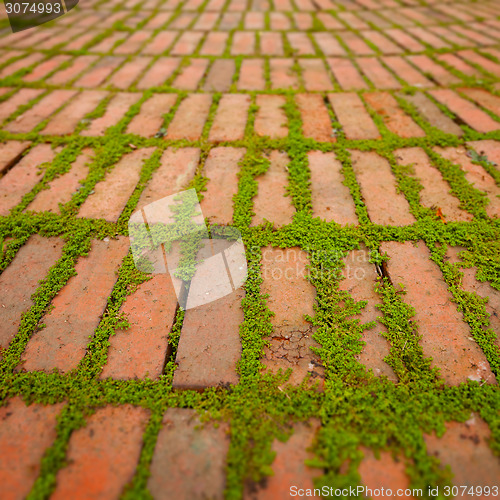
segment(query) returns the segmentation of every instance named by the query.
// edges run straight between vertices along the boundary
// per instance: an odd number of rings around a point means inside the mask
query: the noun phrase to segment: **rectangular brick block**
[[[133,86],[133,84],[145,71],[152,59],[148,57],[136,57],[131,61],[126,63],[113,74],[109,81],[109,84],[119,89],[123,90]]]
[[[143,103],[140,112],[132,119],[127,128],[127,132],[147,137],[152,137],[159,131],[162,126],[164,121],[164,117],[175,103],[177,99],[177,94],[154,94],[153,96]]]
[[[180,58],[175,58],[159,57],[145,73],[136,85],[138,89],[147,89],[153,87],[163,86],[172,75],[177,68],[180,62]]]
[[[215,142],[234,141],[243,139],[250,105],[251,101],[250,96],[239,94],[224,94],[220,100],[209,135],[209,140]]]
[[[164,53],[170,47],[177,36],[178,33],[174,31],[160,31],[144,48],[140,53],[147,55],[159,55]]]
[[[231,55],[250,55],[254,54],[255,48],[255,39],[256,41],[255,33],[251,32],[235,32],[232,40]]]
[[[86,353],[86,347],[99,323],[106,306],[108,298],[117,279],[116,273],[129,248],[128,238],[122,237],[118,239],[109,241],[93,240],[89,256],[79,258],[75,266],[76,276],[72,276],[68,282],[52,301],[53,309],[42,318],[41,323],[46,326],[34,334],[28,343],[22,358],[24,370],[30,371],[37,370],[49,372],[55,369],[65,372],[75,369]],[[78,308],[74,307],[77,300]]]
[[[109,76],[114,71],[123,63],[124,59],[121,57],[105,56],[94,66],[76,81],[74,85],[78,87],[93,88],[100,86]]]
[[[342,34],[342,41],[355,56],[374,55],[373,49],[370,48],[362,39],[352,32],[347,31]]]
[[[164,498],[166,493],[173,498],[182,499],[194,499],[206,497],[215,500],[223,500],[226,478],[226,457],[229,447],[229,439],[227,425],[202,424],[194,410],[177,408],[169,408],[164,416],[161,429],[157,441],[150,469],[151,475],[148,480],[148,489],[155,498]]]
[[[283,45],[282,38],[280,33],[270,32],[260,32],[260,54],[265,55],[278,56],[283,55]]]
[[[209,32],[207,36],[200,51],[200,55],[208,55],[219,56],[224,53],[229,36],[228,33],[222,32]]]
[[[367,85],[362,77],[354,65],[353,62],[348,59],[340,58],[329,58],[327,61],[334,76],[343,90],[359,90],[367,88]]]
[[[144,161],[148,159],[154,152],[154,148],[150,148],[138,149],[123,156],[110,172],[108,172],[104,180],[96,184],[93,194],[89,195],[81,207],[79,213],[79,217],[90,218],[102,218],[110,222],[116,222],[119,218],[128,200],[132,194],[139,180]]]
[[[267,247],[262,249],[262,265],[261,270],[263,281],[261,288],[261,293],[270,295],[267,301],[268,308],[275,314],[271,319],[273,330],[269,347],[265,347],[262,362],[272,373],[277,373],[280,368],[284,371],[290,368],[292,372],[289,382],[294,385],[300,384],[306,375],[310,374],[313,380],[321,380],[323,376],[323,369],[320,363],[319,356],[313,353],[310,347],[320,347],[312,338],[313,326],[305,320],[305,315],[314,316],[313,306],[316,293],[312,284],[306,279],[307,271],[308,257],[306,253],[297,247],[285,249]]]
[[[314,94],[297,94],[295,98],[298,107],[302,117],[303,133],[306,138],[311,138],[320,142],[336,142],[333,132],[330,115],[323,99],[320,95]]]
[[[256,103],[259,108],[255,120],[255,131],[260,136],[268,136],[272,138],[280,138],[288,136],[287,118],[283,108],[286,104],[286,100],[283,96],[273,95],[258,95],[256,98]]]
[[[86,55],[82,56],[79,56],[75,58],[70,66],[55,73],[46,81],[49,83],[55,85],[63,85],[67,84],[73,80],[85,70],[91,66],[99,59],[98,56],[92,55]]]
[[[500,78],[500,65],[485,57],[472,50],[465,50],[457,52],[458,56],[480,67],[484,71],[493,75]]]
[[[7,500],[20,500],[27,497],[40,472],[40,463],[45,452],[52,444],[56,438],[56,418],[62,408],[62,404],[57,404],[45,406],[38,404],[26,406],[19,396],[8,401],[6,405],[0,408],[0,420],[2,424],[0,428],[0,479],[2,486],[2,499]]]
[[[173,47],[170,51],[170,54],[176,56],[192,55],[196,50],[197,47],[204,36],[203,32],[189,31],[184,31],[181,35]]]
[[[288,59],[273,58],[269,60],[270,68],[271,87],[274,89],[283,89],[292,88],[294,89],[298,87],[298,78],[293,66],[293,59]]]
[[[333,85],[329,75],[328,74],[322,59],[301,59],[300,64],[302,71],[302,76],[306,90],[309,91],[318,91],[333,90]]]
[[[291,197],[286,196],[286,188],[288,184],[288,173],[287,166],[290,161],[288,154],[274,150],[269,157],[270,165],[266,173],[258,178],[258,191],[257,195],[254,199],[254,209],[255,215],[252,221],[253,225],[262,224],[266,220],[273,223],[275,227],[279,227],[291,223],[295,210],[293,206]]]
[[[18,252],[12,262],[0,275],[0,319],[2,326],[0,333],[0,347],[6,349],[19,329],[22,314],[28,311],[33,304],[31,297],[38,287],[40,280],[45,278],[49,270],[61,256],[64,241],[57,238],[43,238],[38,235],[32,235]]]
[[[342,93],[340,94],[329,94],[328,97],[331,105],[336,115],[338,120],[341,124],[347,139],[356,140],[376,139],[380,138],[380,134],[370,115],[365,108],[363,103],[358,95],[354,93]]]
[[[7,141],[0,144],[0,174],[4,174],[6,172],[14,165],[18,162],[21,157],[23,153],[28,147],[30,143],[26,141]]]
[[[295,54],[300,56],[305,55],[313,55],[317,53],[311,41],[308,37],[306,33],[298,32],[290,32],[285,36],[287,36],[289,43]]]
[[[372,450],[368,448],[362,447],[362,451],[364,456],[359,466],[358,472],[361,478],[361,484],[373,491],[382,488],[396,491],[401,490],[400,493],[403,494],[407,489],[411,487],[410,480],[406,472],[406,465],[403,459],[395,460],[390,452],[385,451],[379,452],[379,457],[377,458]],[[401,495],[407,498],[414,498],[411,496],[407,495]]]
[[[430,254],[424,243],[420,242],[415,246],[413,242],[381,242],[381,252],[389,255],[390,259],[387,264],[388,273],[393,283],[404,284],[406,292],[404,300],[416,309],[414,318],[418,326],[418,331],[422,338],[420,342],[425,356],[432,359],[432,366],[440,368],[440,374],[447,384],[456,385],[471,379],[479,381],[483,379],[491,383],[495,383],[495,378],[483,353],[473,340],[468,326],[452,301],[452,296],[437,264],[430,260]]]
[[[139,51],[144,44],[150,37],[151,33],[147,31],[140,31],[134,31],[129,38],[125,40],[125,42],[118,46],[114,51],[115,54],[133,54]]]
[[[258,59],[244,59],[241,65],[238,85],[238,89],[243,90],[264,90],[265,86],[264,71],[263,61]]]
[[[57,474],[56,488],[51,497],[55,500],[62,500],[75,496],[75,492],[81,492],[82,497],[100,500],[119,497],[125,487],[132,479],[139,460],[142,446],[142,437],[147,425],[149,411],[142,408],[129,405],[125,405],[117,407],[107,406],[99,409],[89,417],[85,426],[73,432],[70,439],[67,452],[67,466],[61,469]]]
[[[245,148],[240,148],[219,147],[211,149],[204,166],[204,176],[208,177],[207,190],[201,203],[201,207],[205,218],[208,218],[211,224],[228,225],[232,223],[233,209],[233,196],[238,192],[238,179],[237,175],[239,170],[238,164],[242,159],[245,153]]]
[[[412,64],[423,72],[430,75],[435,80],[438,85],[445,86],[453,85],[461,82],[460,79],[425,55],[413,55],[408,57],[408,58]]]
[[[235,70],[235,63],[233,60],[225,59],[219,59],[214,61],[208,73],[203,89],[209,92],[228,92],[233,82],[232,81]]]
[[[43,55],[38,53],[34,53],[18,59],[13,62],[5,67],[0,71],[0,78],[2,79],[12,75],[23,69],[25,69],[35,64],[43,59]]]
[[[0,103],[0,122],[2,122],[14,113],[20,106],[28,104],[32,100],[38,97],[43,93],[43,89],[35,89],[23,88],[11,96],[6,100]]]
[[[194,141],[200,138],[206,121],[208,116],[212,100],[212,96],[208,94],[191,94],[183,100],[179,106],[175,115],[168,128],[166,138],[172,140],[177,140],[184,139]]]
[[[494,95],[483,89],[479,89],[467,88],[465,89],[459,89],[461,93],[466,95],[467,97],[471,99],[484,108],[490,111],[496,115],[496,116],[500,117],[500,97]]]
[[[410,212],[408,203],[402,193],[397,190],[396,185],[396,180],[392,173],[389,162],[374,152],[351,151],[352,163],[355,174],[360,187],[362,196],[368,212],[371,221],[376,224],[401,226],[414,223],[415,219]]]
[[[314,39],[322,52],[324,56],[345,56],[346,54],[344,48],[340,44],[338,40],[331,34],[326,32],[318,32],[313,34]]]
[[[382,60],[386,66],[387,66],[399,77],[410,85],[413,86],[423,88],[435,85],[421,73],[407,62],[404,58],[397,56],[393,56],[391,57],[383,57]]]
[[[25,81],[30,82],[36,81],[45,78],[49,74],[53,72],[61,65],[69,60],[71,56],[65,55],[57,55],[41,63],[37,66],[27,75],[24,78]]]
[[[344,178],[342,172],[342,165],[335,157],[334,153],[323,153],[319,151],[310,151],[308,155],[311,185],[311,189],[313,212],[313,217],[319,217],[327,222],[334,221],[342,225],[351,224],[357,225],[358,221],[356,216],[354,203],[349,191],[348,187],[343,184]]]
[[[365,57],[363,58],[358,58],[357,62],[361,70],[372,83],[376,89],[397,89],[401,88],[401,85],[387,69],[385,69],[377,58],[369,57]]]

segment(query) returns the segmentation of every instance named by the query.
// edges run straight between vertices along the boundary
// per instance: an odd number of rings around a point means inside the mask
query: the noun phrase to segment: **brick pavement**
[[[0,382],[0,499],[44,498],[289,499],[291,488],[366,486],[372,490],[390,488],[399,496],[428,497],[430,487],[467,486],[464,497],[496,497],[494,490],[468,488],[500,485],[500,320],[499,231],[500,195],[500,1],[370,0],[84,0],[69,14],[38,28],[10,34],[2,4],[0,39]],[[215,302],[182,312],[168,274],[148,276],[134,269],[126,227],[132,212],[187,187],[196,187],[208,224],[237,226],[246,244],[249,275],[244,288]]]

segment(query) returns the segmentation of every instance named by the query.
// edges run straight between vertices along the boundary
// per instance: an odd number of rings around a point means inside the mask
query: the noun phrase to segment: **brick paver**
[[[498,456],[500,345],[498,253],[500,202],[500,0],[250,0],[89,0],[43,26],[11,34],[3,7],[0,40],[0,396],[0,498],[285,499],[294,484],[305,491],[319,484],[402,489],[405,497],[424,497],[410,490],[419,485],[445,485],[492,486],[500,475]],[[228,246],[213,227],[235,225],[245,245],[248,273],[245,286],[202,306],[188,307],[200,298],[195,286],[179,305],[180,279],[167,273],[144,274],[135,267],[127,229],[131,213],[147,215],[146,247],[189,228],[148,224],[174,221],[153,216],[149,205],[188,188],[196,188],[212,244],[197,251],[193,239],[176,245],[189,266],[194,253],[203,260],[191,281],[219,287],[206,249]],[[278,370],[292,371],[287,383]],[[162,259],[154,271],[168,271]],[[154,250],[163,257],[168,243]]]

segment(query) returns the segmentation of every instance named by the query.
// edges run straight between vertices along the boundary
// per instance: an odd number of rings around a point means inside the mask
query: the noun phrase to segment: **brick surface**
[[[63,85],[68,83],[75,79],[79,75],[90,66],[94,64],[98,59],[98,57],[94,55],[86,55],[84,56],[80,56],[75,58],[72,63],[68,68],[62,69],[58,71],[48,79],[48,83],[56,85]]]
[[[200,138],[206,120],[209,112],[212,100],[211,96],[206,94],[192,94],[184,99],[179,106],[173,119],[168,128],[167,139],[178,140],[183,139],[192,140],[196,140]]]
[[[227,92],[230,88],[232,83],[232,79],[235,72],[235,63],[231,60],[221,59],[214,62],[209,71],[203,88],[207,91],[212,92],[212,91]]]
[[[323,60],[319,59],[303,59],[300,64],[302,71],[302,76],[306,90],[311,91],[320,91],[331,90],[333,89],[333,85],[325,67]]]
[[[142,437],[148,420],[148,411],[141,408],[126,405],[117,407],[108,406],[97,410],[88,420],[84,427],[75,431],[70,438],[67,455],[68,465],[60,470],[57,475],[57,486],[51,497],[55,500],[69,498],[82,499],[86,498],[103,499],[115,498],[119,496],[126,485],[132,478],[139,459],[142,442]]]
[[[20,106],[28,104],[32,100],[40,96],[44,91],[40,89],[21,89],[5,101],[0,104],[0,120],[2,122],[11,116]]]
[[[256,103],[259,108],[255,120],[255,130],[258,135],[263,136],[268,136],[272,138],[279,138],[288,136],[287,118],[283,108],[286,102],[285,98],[281,96],[267,95],[259,95],[256,99]]]
[[[327,61],[334,76],[343,90],[358,90],[367,88],[367,84],[362,77],[359,72],[351,61],[347,59],[337,58],[329,58]]]
[[[97,62],[89,71],[85,72],[83,76],[74,83],[78,87],[94,88],[100,86],[109,76],[115,70],[122,64],[123,58],[111,56],[106,56]]]
[[[109,81],[112,86],[123,90],[133,86],[133,84],[144,72],[152,60],[148,57],[138,57],[120,67],[112,76]]]
[[[484,355],[476,343],[472,340],[470,330],[452,301],[452,297],[437,265],[430,258],[430,254],[423,241],[414,246],[413,242],[382,242],[380,251],[388,253],[390,259],[387,264],[388,273],[393,283],[402,283],[407,291],[404,300],[416,309],[414,318],[419,326],[419,333],[422,337],[420,342],[425,356],[432,359],[432,366],[439,368],[441,377],[450,385],[456,385],[467,380],[484,380],[491,384],[496,382]]]
[[[21,398],[17,397],[8,401],[6,406],[0,407],[0,479],[2,486],[2,498],[6,500],[20,500],[27,497],[40,471],[40,462],[47,448],[51,446],[56,438],[56,418],[62,408],[61,404],[45,406],[36,403],[26,407]]]
[[[29,146],[29,142],[25,141],[8,141],[6,142],[0,143],[0,174],[3,174],[8,171],[11,167],[17,163],[23,153]]]
[[[248,110],[250,106],[250,97],[245,95],[233,94],[226,94],[220,99],[219,103],[212,127],[209,134],[209,140],[215,142],[234,141],[243,139],[247,120]]]
[[[273,89],[277,89],[298,88],[298,80],[293,68],[293,60],[287,59],[274,58],[269,61],[270,67],[270,72],[271,86]]]
[[[150,67],[136,85],[140,90],[163,85],[171,77],[178,66],[180,61],[178,58],[159,57]]]
[[[364,448],[362,449],[364,457],[359,466],[358,471],[361,477],[361,483],[372,491],[378,489],[384,488],[385,490],[390,489],[395,493],[400,489],[404,491],[410,487],[410,481],[405,471],[406,467],[404,461],[400,458],[395,459],[389,452],[380,452],[380,457],[377,459],[372,450]],[[403,497],[408,496],[400,495]]]
[[[139,114],[135,116],[129,124],[126,132],[149,137],[154,136],[160,129],[164,121],[164,117],[176,102],[177,96],[173,94],[156,94],[142,104]]]
[[[500,117],[500,97],[495,96],[488,92],[482,89],[466,88],[468,89],[460,89],[461,92],[481,106],[495,114],[495,115]]]
[[[148,481],[148,489],[155,498],[159,499],[176,498],[180,499],[189,498],[193,499],[206,497],[216,500],[224,499],[226,457],[229,447],[229,438],[226,424],[215,428],[212,424],[201,425],[195,411],[189,409],[171,408],[165,413],[155,449],[151,465],[151,475]]]
[[[376,88],[381,89],[398,89],[402,86],[389,71],[385,69],[379,61],[375,58],[359,58],[357,61],[358,65],[367,78],[371,81]]]
[[[75,269],[76,273],[52,301],[53,309],[40,320],[46,326],[33,335],[23,355],[23,370],[40,370],[49,372],[55,369],[66,372],[75,368],[86,352],[86,346],[98,325],[106,306],[107,297],[111,292],[117,278],[116,273],[123,258],[128,250],[128,242],[126,238],[108,241],[94,240],[89,255],[78,259]],[[79,308],[74,308],[75,300],[78,300]]]
[[[263,61],[256,59],[246,59],[242,61],[238,84],[238,89],[243,90],[263,90],[265,86]]]
[[[303,133],[306,138],[311,138],[317,141],[324,142],[328,142],[335,141],[330,117],[327,108],[323,99],[320,95],[310,94],[297,94],[295,100],[301,114],[303,125]]]

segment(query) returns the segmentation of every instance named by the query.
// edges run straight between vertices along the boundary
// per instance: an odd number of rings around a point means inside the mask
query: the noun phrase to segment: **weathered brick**
[[[462,73],[467,76],[476,77],[480,77],[480,72],[475,68],[471,66],[466,63],[461,59],[454,54],[447,53],[445,54],[440,54],[436,56],[438,60],[454,68]]]
[[[495,121],[491,117],[481,110],[477,108],[474,104],[458,96],[456,93],[449,89],[437,89],[430,91],[430,94],[438,101],[447,107],[469,126],[481,133],[486,133],[500,129],[500,122]]]
[[[92,55],[83,55],[75,58],[72,64],[67,68],[58,71],[47,80],[48,83],[55,85],[63,85],[67,84],[73,80],[85,70],[94,64],[98,60],[98,56]]]
[[[343,184],[342,165],[335,157],[334,153],[323,153],[319,151],[310,151],[308,154],[309,166],[311,177],[311,190],[313,213],[313,217],[319,217],[327,222],[334,221],[342,225],[351,224],[357,225],[358,222],[355,211],[355,206],[348,188]]]
[[[144,44],[150,37],[150,32],[144,31],[138,30],[140,31],[134,31],[129,38],[125,40],[125,42],[118,46],[114,51],[115,54],[132,54],[138,52]]]
[[[254,53],[255,49],[255,33],[251,32],[235,32],[232,40],[231,55],[250,55]]]
[[[313,34],[314,39],[322,52],[324,56],[345,56],[346,54],[344,48],[340,44],[336,38],[330,33],[326,32],[318,32]]]
[[[309,91],[318,91],[331,90],[333,89],[333,85],[325,67],[324,63],[322,59],[301,59],[300,64],[302,71],[302,76],[306,90]]]
[[[288,30],[291,28],[291,24],[289,18],[284,14],[280,12],[270,12],[270,26],[272,30]],[[298,29],[303,29],[302,27]]]
[[[56,153],[49,144],[41,144],[36,146],[0,179],[0,215],[7,215],[11,209],[20,203],[24,195],[31,191],[36,184],[43,178],[43,172],[37,168],[44,163],[52,161]]]
[[[39,281],[46,277],[50,268],[61,256],[64,241],[56,238],[43,238],[38,235],[33,235],[17,253],[14,259],[0,276],[0,295],[1,299],[0,318],[2,325],[0,333],[0,347],[6,349],[18,330],[22,314],[28,311],[33,304],[31,297],[39,285]]]
[[[222,32],[210,32],[207,36],[201,49],[200,50],[200,55],[211,55],[215,56],[223,54],[229,37],[228,33]]]
[[[254,211],[253,224],[260,224],[267,220],[274,223],[276,227],[279,227],[291,223],[293,215],[295,211],[290,197],[286,197],[286,187],[288,183],[288,177],[287,166],[290,160],[288,156],[284,153],[274,150],[269,157],[270,164],[267,172],[258,178],[258,193],[254,200]]]
[[[203,32],[188,31],[184,31],[181,35],[173,47],[170,52],[171,55],[179,56],[186,55],[192,55],[195,51],[200,42],[203,37]]]
[[[111,56],[105,56],[87,72],[76,81],[74,85],[78,87],[94,88],[100,86],[109,76],[115,70],[122,64],[124,58]]]
[[[40,123],[49,117],[64,104],[75,96],[77,92],[72,90],[63,90],[56,90],[44,97],[30,109],[28,110],[4,127],[8,131],[14,133],[25,133],[29,132]]]
[[[208,73],[203,89],[209,92],[217,91],[215,92],[227,92],[231,86],[234,73],[235,73],[235,63],[233,60],[225,59],[217,59],[212,65]]]
[[[358,58],[357,62],[361,70],[377,89],[399,89],[401,85],[392,75],[391,73],[382,66],[378,59],[374,58]]]
[[[269,347],[265,347],[262,362],[271,372],[276,373],[280,368],[284,371],[291,368],[292,372],[289,382],[295,385],[301,383],[306,375],[310,374],[313,380],[317,379],[321,380],[323,376],[323,370],[318,356],[309,347],[319,347],[312,337],[314,331],[312,325],[305,320],[304,315],[314,316],[313,306],[315,298],[315,290],[312,284],[306,279],[308,259],[307,254],[297,247],[285,249],[267,247],[262,249],[262,265],[261,270],[263,281],[261,288],[262,294],[269,294],[267,305],[274,315],[270,320],[273,326],[273,331]]]
[[[452,296],[437,264],[430,260],[430,252],[421,240],[417,245],[409,242],[381,242],[381,252],[389,255],[390,259],[387,263],[388,273],[393,283],[401,283],[405,288],[404,300],[415,308],[416,312],[413,318],[418,326],[418,332],[422,337],[420,341],[425,357],[432,358],[432,367],[439,367],[441,376],[449,385],[456,385],[470,379],[479,381],[483,379],[491,383],[495,383],[495,378],[483,353],[473,340],[468,326],[452,301]]]
[[[191,59],[189,66],[185,68],[179,76],[174,80],[173,85],[174,87],[185,90],[196,90],[207,69],[209,61],[206,59]]]
[[[338,58],[329,58],[327,61],[334,76],[343,90],[358,90],[367,88],[367,85],[350,59]]]
[[[467,143],[467,145],[473,148],[479,153],[487,156],[488,160],[492,161],[498,165],[500,165],[500,142],[492,140],[480,140],[478,141],[472,141]]]
[[[496,116],[500,117],[500,97],[495,96],[483,89],[465,88],[467,89],[459,89],[460,92],[464,94],[471,99],[481,106],[495,114]]]
[[[362,34],[365,38],[373,44],[377,46],[382,53],[388,55],[393,55],[402,53],[403,51],[400,47],[391,41],[385,36],[381,33],[377,31],[371,30],[365,30]]]
[[[420,197],[420,203],[424,206],[434,209],[440,209],[445,219],[453,221],[472,221],[472,215],[461,209],[459,200],[450,193],[450,186],[443,178],[438,169],[433,166],[424,150],[420,148],[407,148],[394,151],[394,155],[400,165],[411,165],[413,171],[423,188],[419,193]]]
[[[55,213],[59,211],[59,203],[65,204],[70,201],[71,197],[77,190],[80,186],[80,182],[84,180],[88,174],[88,164],[91,159],[91,150],[86,148],[82,153],[75,161],[70,170],[70,171],[56,178],[49,183],[49,189],[43,190],[38,193],[33,201],[28,205],[26,210],[35,211],[47,211]]]
[[[115,45],[126,37],[128,33],[124,32],[115,32],[109,36],[96,45],[94,45],[90,48],[88,50],[95,53],[106,53],[110,52]]]
[[[287,100],[283,96],[271,95],[259,95],[256,99],[256,103],[259,108],[255,120],[255,130],[258,135],[263,136],[268,136],[272,138],[279,138],[288,136],[287,118],[283,108]]]
[[[177,99],[177,94],[154,94],[152,97],[143,103],[139,114],[132,119],[127,128],[127,132],[148,137],[153,137],[160,129],[164,121],[164,117],[175,103]]]
[[[404,30],[400,29],[389,29],[384,32],[409,52],[419,52],[425,50],[424,46]]]
[[[238,85],[238,89],[243,90],[262,90],[265,88],[264,71],[263,61],[259,59],[244,59],[241,65]]]
[[[196,23],[192,29],[199,30],[208,31],[213,30],[218,19],[218,13],[214,12],[203,12],[199,17]]]
[[[317,141],[324,142],[331,142],[336,140],[334,135],[328,110],[321,96],[316,94],[298,94],[295,98],[298,107],[302,117],[303,133],[306,138],[311,138]]]
[[[410,212],[408,203],[402,193],[398,192],[396,188],[396,180],[393,175],[388,161],[373,152],[350,151],[352,159],[352,164],[357,180],[360,185],[362,197],[367,209],[369,217],[373,223],[383,225],[395,225],[400,226],[414,223],[415,221]]]
[[[179,65],[180,59],[175,58],[160,57],[156,61],[146,72],[136,85],[140,90],[163,85],[173,74]]]
[[[2,499],[7,500],[20,500],[27,497],[40,472],[40,463],[47,448],[51,446],[56,438],[56,418],[62,407],[61,403],[45,406],[38,404],[32,404],[27,407],[19,396],[8,401],[6,405],[0,408],[0,458],[0,479],[2,486]]]
[[[500,77],[500,65],[483,56],[472,50],[464,50],[457,53],[460,57],[472,63],[477,65],[485,71],[494,75],[497,77]]]
[[[425,133],[399,106],[396,100],[388,93],[381,92],[375,93],[363,94],[368,103],[382,118],[385,124],[390,131],[402,137],[424,137]]]
[[[430,87],[434,85],[433,82],[429,81],[425,76],[407,62],[404,58],[396,56],[390,57],[383,57],[382,60],[395,74],[412,86],[419,87]]]
[[[132,86],[135,81],[142,75],[150,63],[152,58],[146,57],[136,57],[131,61],[126,63],[117,71],[113,74],[109,81],[109,84],[119,89],[126,89]]]
[[[238,94],[224,94],[220,101],[215,116],[214,121],[209,134],[209,140],[215,142],[232,141],[241,140],[244,136],[250,102],[250,96]]]
[[[92,120],[89,127],[81,132],[80,135],[85,136],[102,136],[108,128],[115,125],[123,118],[130,108],[132,106],[137,103],[140,98],[140,94],[128,93],[116,93],[108,104],[105,113],[100,117]]]
[[[24,77],[24,81],[30,82],[42,79],[57,69],[61,65],[69,60],[71,56],[65,55],[57,55],[45,61],[34,68],[33,71]]]
[[[269,55],[278,56],[283,55],[283,45],[282,38],[280,33],[270,32],[260,32],[260,53],[264,55]]]
[[[177,32],[171,31],[160,31],[143,49],[141,52],[142,54],[151,55],[159,55],[164,53],[170,47],[177,36]]]
[[[17,163],[24,151],[26,150],[30,143],[26,141],[9,141],[0,143],[0,174],[4,174],[7,170]]]
[[[116,222],[120,216],[128,200],[132,194],[139,180],[143,162],[149,158],[154,152],[154,148],[150,148],[138,149],[129,153],[122,157],[114,167],[101,182],[97,183],[94,189],[94,194],[89,195],[81,207],[79,213],[79,217],[90,218],[102,218],[110,222]]]
[[[312,55],[316,53],[316,52],[312,43],[305,33],[299,32],[290,32],[286,34],[290,45],[296,55]]]
[[[432,79],[435,80],[438,85],[447,86],[459,83],[460,79],[438,64],[425,55],[413,55],[408,57],[408,58],[412,64],[426,74],[431,76]]]
[[[423,43],[428,45],[435,49],[441,49],[450,47],[450,45],[439,37],[434,35],[426,29],[419,27],[414,27],[410,28],[407,28],[407,30],[410,34],[414,36],[423,42]]]
[[[28,343],[22,358],[22,368],[28,371],[37,370],[49,372],[55,369],[66,372],[75,368],[86,353],[86,346],[98,325],[107,303],[107,298],[110,294],[117,278],[116,273],[128,249],[128,239],[123,237],[116,240],[107,241],[93,240],[88,256],[79,258],[75,267],[76,275],[70,278],[68,282],[52,301],[53,309],[42,318],[41,323],[46,326],[34,334]],[[78,307],[74,308],[77,301]]]
[[[80,500],[87,498],[102,500],[119,497],[126,484],[130,482],[138,463],[142,446],[142,436],[146,428],[149,412],[143,408],[124,405],[117,407],[107,406],[96,410],[94,414],[88,418],[86,426],[73,432],[70,439],[67,452],[67,466],[57,472],[56,487],[50,498],[57,500],[72,498]]]
[[[238,180],[237,176],[239,168],[238,164],[245,154],[245,148],[238,148],[218,147],[211,150],[204,166],[204,174],[209,180],[207,184],[207,190],[201,203],[201,207],[205,218],[208,218],[211,224],[227,225],[232,223],[233,208],[233,196],[237,193],[238,187]]]
[[[208,116],[212,100],[211,94],[191,94],[182,101],[175,115],[168,128],[167,139],[175,140],[184,139],[194,141],[199,139],[202,133],[204,125]]]
[[[148,480],[148,489],[155,498],[163,498],[167,495],[172,498],[183,499],[200,499],[204,497],[219,500],[224,499],[224,495],[226,472],[226,457],[229,447],[229,439],[227,425],[223,424],[216,427],[212,424],[206,424],[200,425],[200,421],[195,411],[190,409],[169,408],[164,416],[161,429],[157,441],[151,465],[151,475]]]
[[[372,491],[384,488],[384,490],[389,489],[394,492],[401,490],[403,492],[410,487],[410,480],[405,471],[406,466],[404,461],[400,459],[395,459],[390,452],[384,451],[380,452],[380,457],[376,458],[372,450],[365,448],[362,449],[364,457],[359,466],[358,471],[361,477],[361,484]],[[397,495],[408,498],[408,495]]]
[[[298,79],[293,67],[293,59],[284,59],[274,58],[269,60],[270,70],[271,87],[275,89],[298,88]]]
[[[380,134],[376,126],[360,98],[356,93],[343,93],[341,94],[329,94],[328,97],[331,105],[336,115],[338,120],[341,124],[347,139],[356,140],[376,139],[380,138]]]
[[[12,75],[21,70],[29,67],[35,64],[43,59],[43,55],[39,53],[33,53],[31,54],[20,58],[4,67],[0,72],[0,78],[5,78]]]
[[[342,34],[342,40],[344,43],[355,56],[373,55],[373,51],[362,39],[352,32],[347,31]]]

